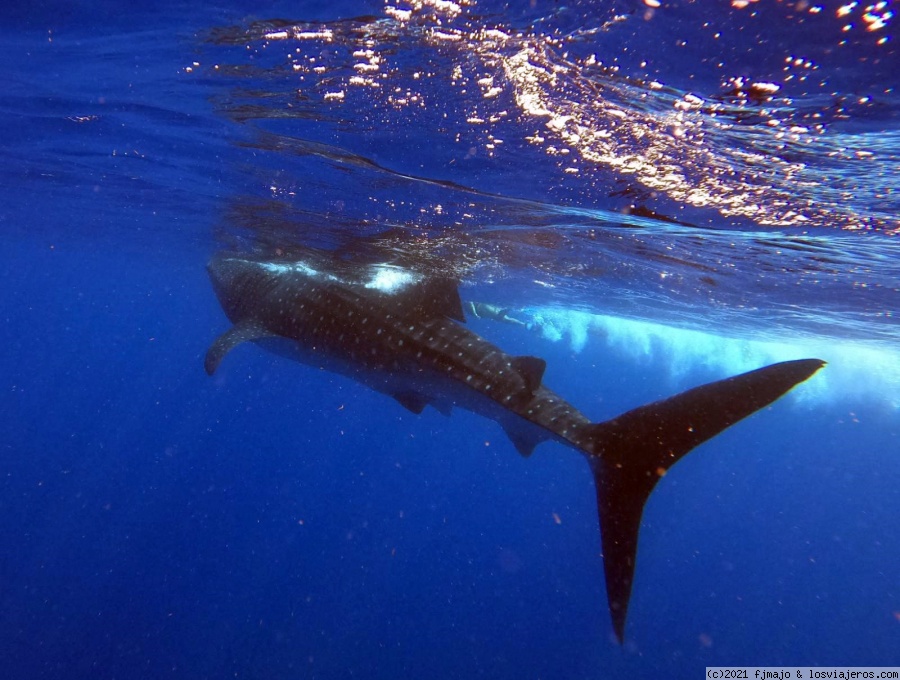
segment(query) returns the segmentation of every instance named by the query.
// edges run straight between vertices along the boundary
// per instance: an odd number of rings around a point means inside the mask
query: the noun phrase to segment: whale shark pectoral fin
[[[588,455],[595,480],[608,601],[616,637],[622,641],[635,567],[638,536],[644,505],[658,480],[679,460],[694,448],[746,417],[773,402],[795,386],[809,378],[825,364],[820,360],[808,359],[778,363],[726,379],[700,386],[669,398],[634,409],[606,422],[587,426],[580,446]]]
[[[538,357],[524,355],[513,357],[511,363],[513,367],[524,379],[528,388],[529,392],[533,393],[541,384],[546,367],[546,361]]]
[[[255,322],[240,322],[218,337],[209,348],[206,354],[204,365],[207,374],[211,376],[214,374],[225,355],[238,345],[244,342],[256,340],[274,335]]]

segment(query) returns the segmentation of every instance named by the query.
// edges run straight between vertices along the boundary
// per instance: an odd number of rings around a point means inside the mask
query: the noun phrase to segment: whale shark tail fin
[[[815,358],[774,364],[743,374],[697,387],[670,398],[634,409],[606,422],[590,425],[586,429],[583,449],[587,452],[594,476],[597,494],[608,602],[616,636],[622,642],[634,571],[639,528],[644,505],[659,478],[685,454],[730,426],[776,400],[796,385],[812,376],[825,363]]]

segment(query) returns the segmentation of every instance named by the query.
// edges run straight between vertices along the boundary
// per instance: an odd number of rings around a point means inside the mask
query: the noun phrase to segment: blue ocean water
[[[900,665],[900,416],[898,185],[900,142],[895,3],[723,2],[339,2],[184,3],[43,2],[0,9],[2,291],[0,514],[0,663],[9,678],[494,678],[699,677],[709,665]],[[410,260],[460,278],[462,298],[501,305],[523,326],[470,318],[471,327],[509,352],[546,358],[548,384],[597,421],[704,382],[783,359],[817,356],[829,366],[784,399],[692,452],[662,480],[646,507],[625,643],[616,644],[607,612],[594,493],[588,468],[571,450],[548,443],[523,460],[496,425],[467,413],[416,415],[355,383],[241,346],[211,379],[202,371],[205,349],[228,325],[208,282],[204,263],[220,248],[284,248],[298,245]]]

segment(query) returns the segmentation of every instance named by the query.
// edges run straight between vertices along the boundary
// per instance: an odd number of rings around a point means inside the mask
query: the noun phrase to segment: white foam
[[[365,288],[378,290],[389,294],[394,293],[409,285],[416,283],[421,277],[413,272],[389,265],[376,265],[371,268],[371,277],[365,284]]]
[[[805,358],[819,358],[828,362],[827,368],[791,393],[799,402],[874,401],[900,410],[900,350],[886,345],[823,337],[800,337],[795,340],[769,340],[759,337],[731,337],[654,323],[560,308],[542,307],[522,310],[530,319],[529,326],[553,342],[567,341],[574,352],[581,352],[590,343],[597,343],[614,353],[638,362],[664,359],[670,370],[669,378],[676,382],[689,373],[699,370],[731,375],[751,370],[773,362]]]
[[[290,273],[288,272],[300,273],[310,277],[315,277],[319,276],[319,272],[303,262],[288,262],[284,263],[270,262],[262,262],[258,264],[264,269],[270,272],[277,273]]]

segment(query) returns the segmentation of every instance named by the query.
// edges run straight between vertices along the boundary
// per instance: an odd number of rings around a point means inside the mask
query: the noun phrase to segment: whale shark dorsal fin
[[[435,311],[448,318],[465,323],[466,320],[458,289],[457,283],[448,279],[436,279],[426,282],[423,286],[423,295],[425,304],[432,304]]]
[[[216,339],[209,348],[206,355],[204,365],[206,371],[209,376],[214,374],[225,355],[242,342],[252,341],[273,335],[261,325],[254,321],[242,321],[231,328]]]
[[[529,391],[533,393],[541,384],[546,367],[546,361],[538,357],[530,356],[521,356],[513,357],[511,363],[514,368],[525,380]]]
[[[457,283],[453,280],[436,278],[438,279],[428,279],[411,286],[406,290],[390,296],[390,299],[407,313],[411,313],[424,319],[442,316],[461,322],[466,322],[461,299],[459,295]]]

